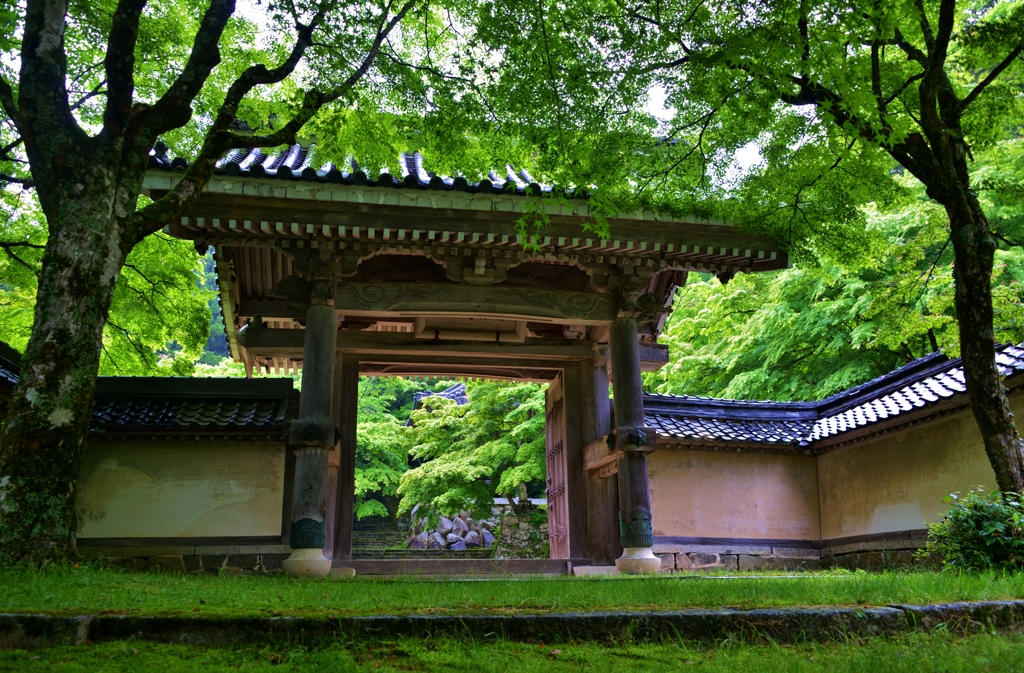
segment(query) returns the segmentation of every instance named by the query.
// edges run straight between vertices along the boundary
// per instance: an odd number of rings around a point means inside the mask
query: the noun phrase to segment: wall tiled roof
[[[412,154],[400,153],[397,163],[401,176],[383,172],[374,180],[354,160],[345,165],[324,164],[319,169],[312,164],[313,155],[312,146],[305,147],[297,144],[282,149],[279,153],[267,155],[259,149],[232,151],[217,163],[214,174],[220,175],[309,182],[353,184],[358,185],[500,194],[535,195],[560,189],[556,186],[539,184],[525,169],[517,170],[509,164],[500,173],[492,169],[483,180],[471,182],[465,177],[440,175],[424,168],[422,155],[418,152]],[[149,158],[149,168],[183,172],[190,164],[184,157],[169,158],[167,146],[158,142]],[[564,192],[568,197],[586,198],[585,191],[568,189]]]
[[[19,378],[20,368],[19,364],[20,360],[20,354],[14,349],[5,343],[0,341],[0,386],[10,389],[16,384]]]
[[[99,377],[90,428],[91,433],[152,432],[283,432],[288,419],[293,388],[292,379],[257,379],[146,377]]]
[[[966,393],[961,359],[950,359],[940,353],[933,353],[890,373],[817,402],[780,402],[744,401],[645,393],[646,424],[656,429],[661,436],[683,442],[789,446],[809,449],[819,442],[836,439],[848,432],[899,417]],[[1008,378],[1024,374],[1024,346],[1000,345],[997,349],[996,358],[1001,374]]]

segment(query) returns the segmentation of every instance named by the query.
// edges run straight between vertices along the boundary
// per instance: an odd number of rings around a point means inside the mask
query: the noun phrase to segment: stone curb
[[[406,638],[455,637],[545,643],[576,641],[646,641],[681,638],[694,641],[714,642],[726,639],[783,643],[844,641],[853,638],[894,635],[915,631],[929,631],[941,626],[957,633],[1000,630],[1024,630],[1024,600],[856,608],[700,609],[649,612],[635,611],[552,613],[528,615],[387,615],[328,618],[280,617],[252,617],[230,618],[93,615],[62,617],[48,615],[0,614],[0,648],[30,648],[128,640],[205,645],[223,645],[278,641],[311,643],[324,640],[377,640]]]

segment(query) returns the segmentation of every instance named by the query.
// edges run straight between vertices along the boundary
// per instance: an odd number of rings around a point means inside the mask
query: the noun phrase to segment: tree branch
[[[408,0],[391,20],[387,20],[388,10],[383,11],[376,36],[361,65],[340,85],[330,92],[306,91],[302,106],[291,120],[274,134],[245,136],[230,131],[241,101],[256,86],[280,82],[290,75],[311,43],[313,32],[323,20],[327,8],[322,8],[308,26],[298,25],[298,38],[287,58],[277,68],[269,69],[261,63],[247,68],[229,88],[212,127],[207,133],[202,150],[197,158],[186,170],[181,180],[161,199],[137,211],[135,221],[138,240],[158,230],[196,201],[210,179],[216,162],[227,150],[240,148],[271,147],[294,142],[298,132],[323,106],[344,96],[365,75],[387,37],[415,4],[417,0]]]
[[[34,181],[30,178],[23,178],[1,173],[0,174],[0,183],[16,184],[20,184],[23,188],[28,189],[34,187]]]
[[[138,354],[143,363],[147,365],[148,368],[152,369],[148,361],[148,357],[150,354],[139,344],[134,340],[132,338],[130,331],[112,322],[109,317],[105,319],[105,324],[106,324],[121,332],[132,347]]]
[[[18,107],[14,98],[13,90],[4,77],[0,74],[0,106],[18,130],[21,131],[21,127],[18,123]]]
[[[882,93],[880,58],[880,51],[881,47],[879,41],[876,40],[871,43],[871,80],[872,92],[876,100],[877,108],[881,119],[886,113],[887,102]]]
[[[134,96],[135,49],[138,38],[140,16],[147,0],[120,0],[114,12],[104,62],[106,77],[108,84],[107,100],[103,117],[104,123],[100,136],[120,136],[132,111]]]
[[[389,51],[382,51],[381,55],[397,65],[418,71],[427,72],[443,80],[449,80],[461,82],[467,85],[475,91],[484,105],[491,114],[493,120],[497,121],[498,118],[478,84],[469,79],[456,75],[447,74],[438,70],[432,66],[426,66],[409,63],[397,56],[393,48]]]
[[[922,67],[926,67],[928,58],[926,53],[922,51],[915,45],[904,37],[899,29],[895,28],[894,43],[897,46],[907,55],[908,59],[919,63]]]
[[[101,88],[106,84],[106,80],[102,80],[97,86],[97,87],[85,94],[81,98],[71,105],[70,110],[73,111],[77,109],[90,99],[104,93]]]
[[[212,0],[206,12],[193,42],[193,46],[187,62],[176,80],[152,107],[140,115],[140,123],[145,124],[146,120],[152,120],[154,127],[151,132],[156,136],[187,123],[192,114],[191,103],[207,80],[211,72],[220,62],[219,44],[223,31],[235,8],[235,0]]]
[[[1022,41],[979,83],[970,92],[959,104],[959,109],[961,112],[969,106],[982,92],[985,88],[989,85],[1020,55],[1024,52],[1024,41]]]
[[[910,77],[890,96],[885,100],[886,106],[895,100],[905,91],[907,87],[915,81],[919,80],[924,77],[924,72],[920,72]]]
[[[934,52],[936,41],[922,0],[915,0],[915,7],[919,13],[918,20],[925,42],[929,57]]]
[[[44,245],[30,243],[26,241],[18,242],[14,242],[0,241],[0,247],[9,258],[23,266],[34,273],[36,272],[36,268],[17,255],[13,248],[27,247],[33,249],[45,249]]]

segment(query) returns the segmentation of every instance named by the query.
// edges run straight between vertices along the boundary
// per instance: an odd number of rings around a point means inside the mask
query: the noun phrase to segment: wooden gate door
[[[570,559],[568,502],[566,488],[566,477],[567,471],[565,446],[566,442],[564,392],[562,378],[560,374],[549,386],[546,395],[546,452],[548,520],[550,555],[552,559]]]

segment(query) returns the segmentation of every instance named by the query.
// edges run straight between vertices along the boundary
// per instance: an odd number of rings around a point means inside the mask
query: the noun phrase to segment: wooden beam
[[[630,436],[622,430],[616,431],[618,472],[619,515],[622,519],[621,534],[621,543],[624,548],[641,548],[653,546],[653,538],[647,462],[646,453],[629,449],[634,446]],[[645,423],[642,385],[638,347],[637,321],[630,317],[622,317],[612,321],[610,328],[612,374],[615,394],[614,399],[615,423],[618,428],[641,429]]]
[[[563,371],[564,419],[565,433],[565,478],[568,514],[570,556],[583,557],[588,555],[589,549],[587,517],[587,504],[585,474],[582,466],[584,439],[583,417],[584,393],[581,378],[581,363],[575,362],[567,365]]]
[[[216,194],[212,183],[186,215],[192,219],[203,218],[208,224],[212,219],[297,222],[314,225],[319,229],[321,225],[383,229],[412,229],[461,232],[510,236],[516,242],[516,221],[522,217],[522,211],[489,209],[391,205],[269,196],[243,195],[240,188],[237,195]],[[669,244],[718,249],[722,248],[774,252],[784,268],[786,256],[777,242],[768,236],[752,234],[733,225],[719,222],[714,223],[661,216],[657,219],[639,219],[627,217],[609,218],[610,239],[648,243],[647,253],[659,253]],[[561,238],[570,243],[574,240],[590,238],[597,244],[598,239],[582,230],[581,225],[590,219],[589,215],[571,215],[551,214],[544,234],[554,242]],[[525,201],[522,197],[494,196],[513,205]],[[315,185],[318,190],[329,189],[353,190],[358,188],[341,186]],[[160,189],[151,189],[152,197],[156,200],[167,192]],[[371,187],[362,189],[375,195],[386,190]],[[661,251],[652,250],[654,243],[663,247]],[[279,187],[286,188],[290,184],[281,182]],[[473,194],[461,194],[471,199]]]
[[[436,283],[340,283],[335,294],[334,307],[345,316],[372,316],[383,313],[393,317],[444,316],[461,317],[483,317],[517,319],[566,324],[596,324],[612,320],[616,314],[613,298],[606,294],[545,290],[505,286],[492,286],[486,287]]]
[[[566,363],[551,363],[556,366],[545,368],[531,368],[509,365],[498,367],[489,367],[481,365],[467,364],[424,365],[420,364],[383,364],[363,363],[360,368],[361,374],[376,376],[460,377],[533,382],[550,382],[561,370],[560,366]]]
[[[337,560],[350,560],[352,555],[353,527],[355,486],[355,463],[357,432],[359,363],[357,357],[341,355],[340,364],[336,366],[334,410],[340,432],[340,441],[339,445],[340,461],[336,486],[336,507],[333,558]]]
[[[614,448],[614,435],[610,432],[587,445],[584,449],[583,470],[597,470],[607,465],[617,461],[618,455]]]
[[[307,365],[302,381],[299,419],[292,421],[289,431],[289,443],[296,452],[295,482],[290,543],[293,549],[322,549],[326,544],[326,512],[328,480],[328,454],[336,442],[332,402],[336,351],[335,346],[337,314],[333,308],[325,305],[312,305],[307,312],[304,361]]]
[[[584,470],[587,500],[588,555],[594,565],[612,565],[621,553],[618,526],[618,491],[617,476],[602,476],[599,471]],[[581,385],[584,401],[582,412],[584,432],[583,441],[588,445],[594,440],[607,436],[612,424],[607,367],[607,347],[596,346],[595,351],[595,361],[581,361]],[[614,462],[607,466],[618,468]],[[586,445],[583,454],[586,461]]]
[[[411,333],[379,332],[351,330],[339,330],[337,337],[337,351],[345,355],[356,355],[374,361],[396,362],[391,356],[421,356],[425,358],[446,357],[476,358],[475,362],[494,360],[561,361],[576,361],[591,360],[595,355],[590,341],[582,340],[527,338],[523,343],[437,340],[418,339]],[[257,357],[282,357],[301,360],[304,337],[304,329],[268,329],[247,330],[244,341],[249,352]],[[656,371],[668,363],[669,356],[667,344],[639,344],[641,371]],[[388,360],[376,360],[380,356],[388,356]],[[419,362],[431,362],[420,358]]]
[[[466,355],[510,359],[528,359],[577,360],[592,359],[593,353],[590,341],[541,338],[529,338],[521,343],[418,339],[413,333],[340,330],[337,336],[337,350],[343,354],[376,355]],[[263,356],[277,356],[301,353],[304,330],[267,328],[255,331],[246,336],[247,347]],[[648,353],[661,361],[663,354],[653,349]]]

